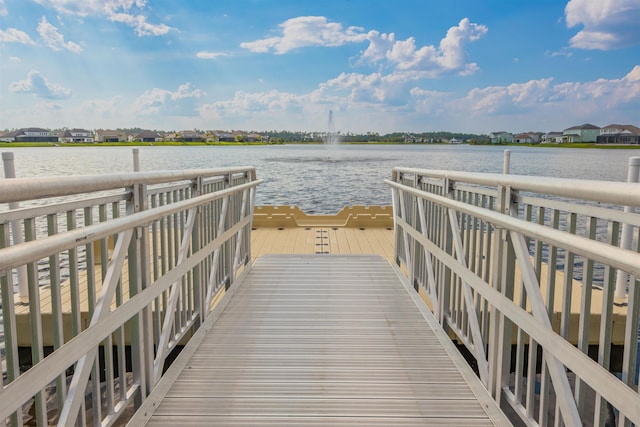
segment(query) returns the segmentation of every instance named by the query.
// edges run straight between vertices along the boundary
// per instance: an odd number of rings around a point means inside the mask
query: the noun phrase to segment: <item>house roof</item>
[[[126,137],[126,132],[122,131],[110,130],[97,130],[96,133],[97,134],[104,136],[118,136],[125,135]]]
[[[153,131],[149,130],[144,130],[134,136],[137,138],[160,138],[161,136],[157,133]]]
[[[601,129],[621,129],[626,130],[636,135],[640,135],[640,128],[632,125],[611,124]]]
[[[50,130],[48,129],[32,127],[28,128],[23,128],[18,130],[19,134],[21,133],[32,132],[50,132]]]
[[[563,131],[578,130],[596,130],[600,129],[599,127],[591,124],[586,123],[588,124],[578,125],[580,126],[574,126],[566,129]]]

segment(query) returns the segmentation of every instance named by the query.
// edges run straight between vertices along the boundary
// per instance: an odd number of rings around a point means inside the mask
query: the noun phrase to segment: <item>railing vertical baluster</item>
[[[31,334],[31,364],[34,365],[40,362],[44,358],[43,345],[42,324],[38,265],[35,261],[27,264],[27,277],[29,301],[30,330]],[[43,391],[41,391],[35,395],[35,413],[37,425],[45,425],[47,421],[46,403]],[[29,242],[36,239],[36,222],[34,218],[28,218],[24,220],[25,234],[25,241]]]
[[[6,374],[8,382],[12,382],[18,378],[20,374],[19,365],[19,354],[18,352],[15,305],[11,303],[6,303],[12,301],[14,297],[14,289],[12,271],[8,271],[0,276],[0,299],[3,303],[0,308],[2,311],[2,322],[4,331],[5,359]],[[9,224],[0,224],[0,247],[10,247],[10,238]],[[20,409],[12,413],[9,419],[10,426],[22,426],[23,422],[22,407]],[[0,391],[3,387],[3,379],[0,378]],[[0,377],[2,377],[3,372],[0,372]]]
[[[575,255],[571,251],[565,250],[564,253],[564,277],[562,303],[560,325],[559,331],[561,336],[568,339],[570,331],[571,307],[572,298]],[[577,225],[577,215],[574,213],[570,213],[567,222],[567,231],[572,234],[576,235]]]
[[[638,377],[637,364],[638,366],[638,354],[640,350],[638,343],[640,308],[640,280],[633,276],[630,276],[628,292],[627,293],[627,316],[625,326],[625,334],[621,372],[621,380],[630,387],[637,391],[638,387],[637,381]],[[625,420],[624,415],[621,415],[619,425],[623,424],[626,426],[632,425],[629,420]]]
[[[190,309],[190,317],[195,317],[194,328],[198,328],[204,319],[204,313],[201,309],[203,296],[202,281],[202,269],[204,265],[204,261],[193,268],[193,279],[191,289],[193,294],[192,305]],[[203,228],[203,207],[199,206],[195,212],[197,215],[192,233],[191,242],[192,247],[191,254],[196,253],[202,248]],[[204,193],[202,176],[193,181],[192,197],[196,197]]]
[[[583,277],[581,291],[580,312],[579,319],[578,342],[577,348],[585,354],[588,354],[589,346],[590,329],[593,283],[594,264],[593,260],[586,258],[583,263]],[[576,381],[574,394],[579,411],[584,412],[586,395],[586,385],[580,378],[576,378]],[[587,237],[591,239],[596,239],[597,219],[589,216],[586,220],[585,232]]]
[[[505,330],[502,328],[503,316],[495,307],[492,306],[490,324],[489,347],[489,391],[496,401],[500,401],[503,384],[501,383],[502,377],[502,363],[506,337],[500,333]],[[492,250],[491,286],[499,292],[504,293],[504,287],[503,281],[507,254],[507,238],[505,230],[501,229],[495,229],[495,243]],[[498,196],[495,208],[498,213],[506,213],[509,206],[509,189],[503,186],[498,186],[497,191]],[[512,338],[508,337],[509,346]]]
[[[49,256],[49,278],[51,301],[51,323],[53,335],[53,347],[54,351],[62,347],[64,343],[64,336],[60,274],[60,258],[58,253]],[[62,408],[66,395],[66,382],[65,375],[63,372],[56,380],[56,400],[59,408]],[[47,225],[48,235],[51,236],[58,234],[58,221],[57,214],[49,214],[47,217]]]
[[[441,316],[443,316],[442,325],[446,331],[448,330],[447,319],[451,318],[452,300],[455,304],[455,299],[452,295],[452,274],[451,269],[443,265],[442,264],[441,274],[442,292],[440,300],[442,305],[441,312]],[[440,217],[440,222],[441,248],[448,254],[452,255],[452,246],[451,229],[447,225],[449,212],[446,208],[440,207],[441,212]],[[442,195],[446,195],[448,192],[451,184],[448,178],[444,178],[442,185]]]
[[[611,356],[613,309],[613,305],[615,293],[615,286],[616,270],[606,264],[604,271],[602,301],[600,323],[600,331],[598,343],[598,363],[606,369],[610,369]],[[595,418],[594,423],[597,425],[603,425],[608,415],[607,402],[599,395],[597,395],[595,405],[594,414]],[[617,247],[620,229],[620,224],[617,222],[609,222],[607,232],[609,243],[613,246]]]
[[[71,314],[71,328],[72,336],[76,336],[82,329],[81,320],[80,296],[79,281],[78,248],[74,247],[68,251],[69,267],[69,287]],[[67,211],[67,230],[73,230],[77,228],[76,210]]]
[[[546,289],[545,302],[549,319],[553,325],[554,319],[555,292],[557,263],[557,247],[551,244],[547,245],[547,262]],[[552,389],[551,379],[549,375],[546,358],[543,357],[540,378],[540,398],[539,419],[540,425],[546,425],[548,420],[550,397]],[[559,210],[553,209],[550,215],[550,226],[555,229],[559,229]],[[536,270],[540,281],[542,281],[541,267]],[[540,265],[544,262],[541,258]],[[558,403],[556,400],[556,410]]]

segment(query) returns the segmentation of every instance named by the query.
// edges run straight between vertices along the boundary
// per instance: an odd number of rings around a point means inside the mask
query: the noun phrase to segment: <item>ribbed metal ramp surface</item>
[[[247,426],[322,425],[405,426],[432,425],[479,426],[502,424],[499,411],[478,386],[477,378],[467,369],[459,369],[464,362],[451,357],[456,352],[443,344],[391,266],[380,256],[310,255],[270,255],[258,259],[253,268],[157,407],[148,424],[152,426],[199,425]]]

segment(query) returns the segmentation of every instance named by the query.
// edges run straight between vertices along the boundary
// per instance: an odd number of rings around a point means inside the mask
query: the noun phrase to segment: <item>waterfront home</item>
[[[600,134],[597,138],[596,142],[602,144],[640,144],[640,128],[630,125],[611,124],[600,129]]]
[[[541,142],[544,143],[562,143],[563,139],[563,132],[552,131],[547,133],[543,135],[542,134],[542,138]]]
[[[114,130],[104,130],[100,129],[95,131],[95,142],[128,142],[128,135],[124,131]]]
[[[215,139],[220,142],[235,142],[235,138],[233,134],[227,132],[219,131],[214,131]]]
[[[199,132],[191,130],[185,130],[177,132],[180,141],[187,142],[201,142],[205,139],[203,134]]]
[[[574,126],[563,130],[563,143],[595,142],[597,138],[600,134],[600,127],[590,124],[582,124],[584,125]]]
[[[47,129],[39,128],[24,128],[13,131],[3,135],[1,140],[5,142],[58,142],[59,140],[58,136],[53,132]]]
[[[490,140],[492,144],[503,143],[512,143],[513,141],[513,134],[510,133],[505,131],[494,131],[496,132],[491,132],[489,135]]]
[[[14,130],[15,131],[0,132],[0,142],[14,142],[15,140],[15,136],[17,135],[18,131]]]
[[[68,129],[63,131],[58,134],[58,138],[60,142],[69,143],[92,143],[95,141],[94,137],[93,132],[83,129]]]
[[[137,142],[159,142],[163,140],[162,136],[155,132],[150,130],[144,130],[139,133],[133,136],[129,137],[130,142],[136,141]]]
[[[537,143],[540,141],[540,137],[538,133],[532,132],[526,132],[528,133],[523,133],[517,134],[513,136],[513,142],[518,143]]]

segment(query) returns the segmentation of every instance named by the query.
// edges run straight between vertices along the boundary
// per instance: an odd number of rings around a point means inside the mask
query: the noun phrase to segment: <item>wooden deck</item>
[[[266,255],[258,259],[244,282],[226,296],[228,302],[196,334],[133,420],[134,426],[147,421],[149,426],[198,425],[364,425],[368,426],[389,425],[454,425],[459,426],[508,425],[507,420],[429,313],[416,303],[417,296],[383,257],[373,255]]]

